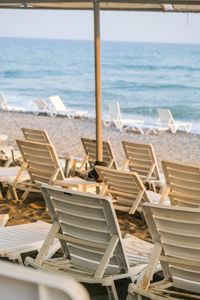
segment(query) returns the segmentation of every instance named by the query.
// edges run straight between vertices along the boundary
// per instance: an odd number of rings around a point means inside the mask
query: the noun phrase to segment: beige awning
[[[113,10],[136,11],[142,11],[179,12],[200,12],[200,0],[116,0],[112,1],[112,0],[105,1],[99,0],[100,8],[102,10]],[[60,9],[83,10],[93,10],[93,1],[84,0],[80,1],[72,0],[40,0],[42,1],[34,0],[30,1],[10,0],[0,0],[0,8],[13,8],[20,9],[18,8],[37,9]]]

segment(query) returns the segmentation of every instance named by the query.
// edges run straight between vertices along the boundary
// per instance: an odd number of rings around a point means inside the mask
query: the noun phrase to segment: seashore
[[[95,119],[85,119],[87,120],[76,119],[72,120],[65,118],[42,116],[36,116],[32,114],[28,114],[8,112],[0,112],[0,119],[1,133],[8,135],[7,145],[16,146],[15,140],[23,137],[21,130],[22,127],[40,129],[45,129],[48,133],[58,153],[81,157],[84,158],[84,153],[80,139],[82,137],[95,138]],[[103,127],[103,140],[109,140],[116,157],[119,167],[122,167],[125,158],[121,143],[122,140],[145,143],[151,143],[154,147],[159,166],[161,170],[161,163],[162,159],[198,165],[198,159],[200,155],[200,135],[188,133],[178,132],[176,134],[166,133],[159,135],[142,136],[138,134],[130,132],[122,133],[118,130],[114,128],[107,128]],[[8,226],[13,225],[32,222],[38,220],[51,222],[49,214],[45,209],[44,201],[38,196],[33,195],[26,203],[20,204],[10,200],[4,199],[0,201],[0,213],[5,213],[9,214]],[[117,213],[120,226],[123,236],[127,233],[131,234],[147,241],[151,241],[148,229],[143,224],[140,218],[137,217],[137,214],[133,216],[123,213]],[[98,297],[92,297],[92,299],[106,299],[105,294]],[[101,291],[94,290],[91,294],[101,293]]]

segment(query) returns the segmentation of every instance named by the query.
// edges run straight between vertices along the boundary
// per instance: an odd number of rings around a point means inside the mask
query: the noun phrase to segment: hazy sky
[[[200,14],[164,13],[136,12],[101,12],[101,40],[135,41],[168,42],[193,43],[200,43]],[[93,13],[90,11],[77,11],[39,10],[35,11],[31,10],[8,10],[0,9],[0,37],[31,37],[50,38],[73,39],[84,39],[89,40],[93,39]]]

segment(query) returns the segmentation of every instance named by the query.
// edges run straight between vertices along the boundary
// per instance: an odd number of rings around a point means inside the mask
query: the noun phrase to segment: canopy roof
[[[117,10],[138,11],[142,11],[179,12],[200,12],[200,0],[105,0],[99,0],[101,10]],[[93,10],[93,1],[85,0],[38,0],[22,1],[24,0],[0,0],[0,8],[31,9],[61,9],[84,10]]]

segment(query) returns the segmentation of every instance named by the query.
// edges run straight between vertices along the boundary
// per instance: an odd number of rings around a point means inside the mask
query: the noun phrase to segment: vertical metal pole
[[[100,13],[99,4],[98,0],[94,0],[94,43],[95,63],[95,88],[96,108],[96,139],[97,143],[96,150],[96,158],[98,161],[102,161],[103,159],[102,144],[102,104],[101,83],[101,58],[100,37]]]

